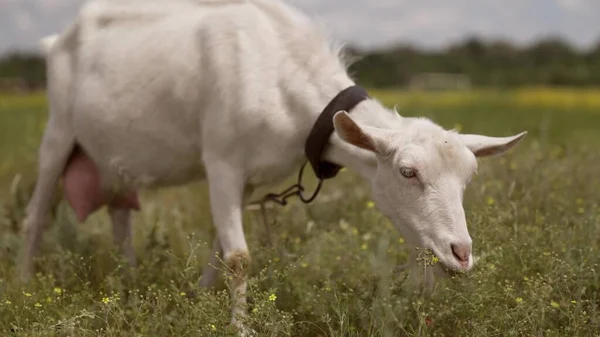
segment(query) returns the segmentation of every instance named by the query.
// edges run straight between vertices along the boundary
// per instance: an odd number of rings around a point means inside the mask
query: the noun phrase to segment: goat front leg
[[[108,211],[110,216],[113,233],[113,238],[114,244],[118,247],[120,251],[126,258],[130,267],[135,267],[137,263],[134,249],[132,243],[133,236],[131,220],[131,210],[126,208],[118,208],[110,205]]]
[[[27,213],[24,225],[25,233],[25,241],[23,261],[21,276],[23,280],[29,280],[34,269],[33,260],[37,253],[44,228],[49,221],[50,208],[53,200],[60,177],[64,169],[75,143],[74,137],[66,125],[62,125],[57,118],[51,115],[44,133],[38,156],[39,161],[37,179],[32,196],[27,207]]]
[[[219,160],[207,160],[206,165],[212,216],[217,233],[219,244],[215,243],[214,248],[221,248],[223,255],[223,260],[226,265],[228,283],[231,298],[233,302],[231,324],[245,331],[243,326],[239,319],[246,315],[246,296],[247,284],[246,275],[250,262],[250,257],[243,229],[242,218],[242,211],[245,181],[243,174],[238,165],[220,162]]]
[[[209,288],[213,287],[216,282],[219,278],[219,269],[217,268],[219,265],[220,259],[222,259],[223,253],[218,235],[213,239],[213,245],[212,250],[209,257],[209,262],[205,265],[201,281],[200,286],[205,288]],[[246,203],[249,199],[252,193],[253,189],[252,187],[248,187],[244,190],[243,197],[243,202]]]

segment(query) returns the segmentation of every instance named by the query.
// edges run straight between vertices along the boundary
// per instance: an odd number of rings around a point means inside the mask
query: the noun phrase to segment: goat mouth
[[[437,271],[440,276],[444,277],[453,278],[463,276],[467,273],[465,272],[467,271],[454,268],[450,268],[441,264],[437,266]]]

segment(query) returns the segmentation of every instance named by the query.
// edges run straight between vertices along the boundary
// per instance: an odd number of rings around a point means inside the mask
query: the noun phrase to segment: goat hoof
[[[231,325],[235,327],[238,331],[240,337],[255,337],[259,335],[252,329],[247,327],[239,321],[237,320],[231,320]]]

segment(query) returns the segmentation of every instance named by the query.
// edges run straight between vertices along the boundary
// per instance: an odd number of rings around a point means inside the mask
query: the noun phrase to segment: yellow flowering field
[[[539,88],[527,88],[504,90],[485,90],[436,92],[416,91],[381,90],[375,91],[374,94],[392,105],[397,104],[401,107],[422,107],[446,109],[451,108],[459,108],[469,106],[480,106],[484,104],[522,109],[548,109],[564,111],[574,110],[600,113],[600,89],[581,89],[547,88],[541,87]]]
[[[374,89],[369,92],[391,105],[408,106],[428,106],[434,108],[458,108],[471,105],[479,105],[484,103],[508,105],[525,109],[537,109],[541,108],[565,110],[574,109],[600,113],[600,88],[576,88],[526,87],[525,88],[501,90],[492,90],[478,89],[470,91],[443,91],[439,92],[431,91],[389,90]],[[17,109],[43,109],[46,105],[46,97],[44,91],[32,94],[22,95],[0,94],[0,111],[7,111]]]
[[[5,112],[9,112],[13,110],[24,109],[37,109],[41,110],[46,108],[47,102],[47,98],[44,92],[35,92],[37,93],[25,94],[14,94],[0,93],[0,111]]]

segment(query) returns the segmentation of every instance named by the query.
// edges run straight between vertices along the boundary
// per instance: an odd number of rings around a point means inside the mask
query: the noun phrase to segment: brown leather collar
[[[335,96],[325,108],[317,119],[305,144],[305,153],[316,175],[319,179],[318,184],[314,192],[308,197],[303,194],[304,188],[302,181],[303,173],[307,162],[304,162],[299,171],[297,183],[280,193],[269,193],[265,196],[260,201],[252,204],[260,204],[261,209],[265,223],[267,224],[265,202],[270,201],[283,205],[287,205],[287,199],[293,196],[298,196],[301,201],[308,204],[314,200],[319,192],[325,179],[333,178],[342,167],[333,163],[321,160],[322,155],[334,130],[333,121],[333,116],[339,111],[343,110],[349,113],[359,103],[369,97],[365,89],[359,86],[354,85],[345,89]]]
[[[338,171],[343,167],[333,163],[321,160],[322,155],[329,141],[329,139],[334,130],[333,118],[336,113],[342,110],[350,113],[353,108],[361,102],[370,97],[365,89],[357,85],[353,85],[345,89],[335,96],[324,109],[316,120],[305,144],[305,153],[313,169],[315,174],[320,180],[332,178],[337,175]]]

